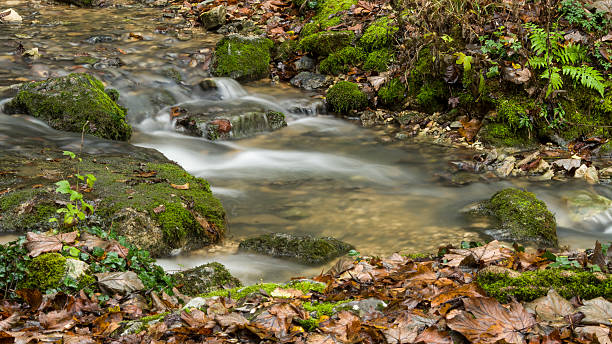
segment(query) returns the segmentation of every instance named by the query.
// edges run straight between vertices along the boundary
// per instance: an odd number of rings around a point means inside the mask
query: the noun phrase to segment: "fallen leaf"
[[[65,310],[58,311],[53,311],[46,313],[40,313],[39,318],[40,323],[45,329],[55,331],[64,331],[69,329],[76,325],[76,321],[73,317],[72,313]]]
[[[353,342],[358,336],[361,325],[360,318],[348,311],[342,311],[337,314],[337,319],[331,319],[319,324],[320,329],[325,333],[332,334],[337,338],[345,342]]]
[[[577,309],[577,311],[582,313],[586,316],[582,321],[582,323],[592,325],[601,325],[612,326],[612,303],[601,297],[593,299],[584,302],[582,306]]]
[[[598,326],[587,326],[583,327],[577,327],[575,330],[576,333],[584,337],[589,337],[586,339],[590,340],[596,339],[599,344],[612,344],[612,340],[610,338],[610,328],[606,328]]]
[[[536,314],[538,318],[546,322],[549,326],[560,327],[567,325],[566,317],[574,313],[575,312],[574,308],[570,302],[563,298],[553,289],[551,289],[546,296],[541,297],[525,305],[526,309],[531,310]]]
[[[25,245],[31,257],[35,257],[44,253],[61,251],[62,247],[66,244],[73,244],[78,236],[78,232],[63,233],[51,236],[47,236],[46,234],[40,234],[29,232],[26,235],[26,241]]]
[[[172,184],[171,182],[171,186],[175,189],[182,190],[188,190],[189,188],[189,183],[183,184],[184,185],[180,185]]]
[[[421,333],[415,338],[414,343],[437,344],[454,344],[452,339],[447,331],[441,331],[436,328],[436,326],[431,326]]]
[[[159,206],[154,208],[153,211],[155,214],[159,214],[165,211],[165,205],[162,204],[160,205]]]

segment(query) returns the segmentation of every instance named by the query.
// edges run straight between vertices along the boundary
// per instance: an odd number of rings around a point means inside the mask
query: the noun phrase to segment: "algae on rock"
[[[4,111],[9,114],[24,113],[38,118],[46,122],[52,127],[59,130],[75,132],[81,132],[86,122],[89,122],[89,126],[85,128],[85,132],[106,139],[127,141],[131,136],[132,129],[126,120],[126,110],[115,103],[113,99],[105,92],[103,84],[95,78],[87,74],[74,73],[63,77],[49,79],[44,81],[27,83],[21,86],[17,95],[4,106]],[[115,91],[110,94],[116,96]]]
[[[490,200],[483,202],[477,212],[495,217],[499,221],[499,226],[492,231],[492,236],[499,240],[505,240],[528,244],[534,244],[547,247],[557,247],[558,243],[557,238],[555,217],[547,208],[545,203],[537,199],[533,193],[513,188],[507,188],[496,193]]]
[[[331,237],[323,237],[319,238],[308,236],[298,236],[282,233],[273,233],[247,239],[242,241],[239,246],[241,249],[253,251],[262,254],[278,257],[284,257],[293,258],[300,262],[307,264],[322,264],[347,252],[354,247]]]
[[[256,36],[245,36],[234,34],[230,34],[219,41],[216,46],[214,60],[211,69],[213,75],[221,77],[229,77],[241,81],[252,81],[267,77],[269,73],[269,64],[271,59],[270,52],[273,46],[273,42],[269,39]]]

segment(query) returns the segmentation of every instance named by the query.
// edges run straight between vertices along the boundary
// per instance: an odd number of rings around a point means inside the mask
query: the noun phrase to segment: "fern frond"
[[[556,53],[558,60],[562,62],[562,64],[567,65],[573,65],[580,62],[584,59],[584,52],[583,47],[579,44],[574,44],[570,43],[566,45]]]
[[[563,84],[563,80],[561,75],[559,72],[559,68],[555,67],[550,68],[552,69],[546,69],[540,76],[541,79],[548,79],[550,78],[546,95],[547,98],[551,94],[553,90],[558,90],[562,88]]]
[[[579,67],[571,66],[563,66],[563,74],[568,76],[576,82],[580,83],[582,86],[596,90],[603,98],[604,96],[606,86],[604,85],[605,80],[599,71],[589,66],[583,65]]]
[[[547,62],[547,57],[545,56],[536,56],[529,59],[529,65],[535,69],[546,68],[548,63]]]

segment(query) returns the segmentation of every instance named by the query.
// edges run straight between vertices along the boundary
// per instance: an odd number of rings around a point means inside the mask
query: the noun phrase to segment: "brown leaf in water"
[[[25,245],[28,250],[31,257],[35,257],[44,253],[61,251],[64,244],[73,244],[78,236],[78,232],[74,231],[75,232],[63,233],[51,236],[29,232],[26,235],[26,241]]]
[[[231,123],[229,120],[225,119],[217,119],[212,121],[209,123],[218,126],[218,130],[222,133],[227,133],[231,131],[232,127]]]
[[[173,184],[171,183],[172,188],[180,190],[188,190],[189,188],[189,183],[183,184],[184,185],[179,185]]]

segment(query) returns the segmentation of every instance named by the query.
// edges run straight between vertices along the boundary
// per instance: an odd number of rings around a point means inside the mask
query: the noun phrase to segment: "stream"
[[[309,267],[278,259],[238,252],[238,242],[245,237],[272,232],[331,236],[354,245],[362,254],[387,255],[393,252],[435,252],[439,246],[451,243],[488,240],[486,224],[469,223],[459,211],[473,202],[485,199],[504,187],[520,187],[536,193],[557,217],[560,244],[578,248],[593,248],[594,240],[612,240],[612,211],[605,212],[588,221],[573,220],[564,198],[584,189],[612,199],[612,188],[607,185],[592,186],[580,181],[562,182],[533,182],[523,179],[471,183],[464,186],[451,186],[438,176],[449,168],[448,161],[472,157],[473,151],[453,149],[416,141],[388,142],[384,129],[363,129],[354,121],[343,120],[326,113],[318,96],[282,84],[273,85],[268,81],[241,85],[230,79],[215,79],[220,88],[215,92],[201,90],[196,84],[206,76],[206,57],[218,37],[189,27],[179,14],[162,16],[159,9],[128,7],[120,9],[79,9],[62,6],[39,6],[23,0],[7,0],[2,3],[17,10],[24,18],[24,24],[0,27],[0,86],[75,72],[90,72],[121,93],[120,104],[129,109],[128,117],[135,130],[130,144],[157,149],[189,172],[210,182],[214,193],[222,202],[228,214],[228,233],[222,245],[158,260],[168,270],[191,267],[210,261],[219,261],[245,283],[286,280],[294,276],[311,276],[320,273],[326,267]],[[235,141],[210,141],[177,133],[170,122],[170,108],[177,105],[197,109],[212,107],[248,109],[255,106],[285,112],[289,125],[281,130]],[[78,151],[80,134],[59,132],[28,116],[8,116],[0,113],[0,149],[17,149],[21,147],[42,145]],[[88,137],[85,146],[90,153],[129,150],[129,145]],[[25,59],[14,52],[19,41],[26,49],[39,48],[40,59]],[[16,91],[5,86],[0,91],[4,103]],[[182,76],[177,83],[176,72]],[[94,31],[93,27],[106,29]]]

